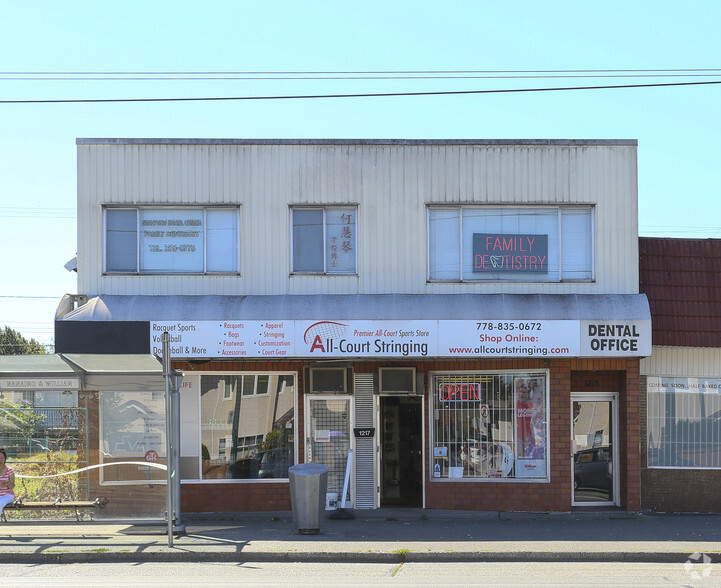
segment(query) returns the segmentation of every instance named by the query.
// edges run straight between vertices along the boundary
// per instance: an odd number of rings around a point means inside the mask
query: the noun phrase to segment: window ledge
[[[289,275],[290,278],[297,277],[340,277],[355,278],[359,278],[359,274],[355,273],[338,273],[316,272],[291,272]]]
[[[156,273],[120,272],[104,272],[101,277],[136,277],[140,278],[147,277],[191,277],[242,277],[242,274],[235,272],[200,273],[180,273],[162,272]]]

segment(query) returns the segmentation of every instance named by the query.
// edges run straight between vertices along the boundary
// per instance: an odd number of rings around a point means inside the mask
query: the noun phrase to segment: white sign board
[[[264,358],[301,357],[319,358],[368,357],[549,357],[637,357],[651,355],[651,321],[505,320],[475,320],[286,320],[244,321],[240,320],[151,322],[151,353],[161,354],[161,335],[165,330],[170,334],[171,353],[174,357],[193,358]]]
[[[650,355],[651,339],[651,321],[581,321],[581,352],[583,356],[606,355],[627,356]]]
[[[0,378],[0,389],[13,391],[22,390],[30,390],[34,391],[49,390],[55,391],[72,390],[78,390],[80,386],[78,378]]]

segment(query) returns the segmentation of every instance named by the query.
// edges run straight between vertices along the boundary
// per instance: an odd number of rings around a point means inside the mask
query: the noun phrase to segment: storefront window
[[[482,373],[438,374],[433,377],[433,479],[450,479],[547,478],[547,375],[543,372],[496,374]]]
[[[295,374],[263,373],[230,373],[195,376],[199,379],[200,413],[200,458],[202,479],[241,479],[288,478],[288,468],[294,464],[295,457],[294,440]],[[186,430],[184,436],[183,455],[187,458],[192,452],[192,439]],[[180,393],[193,394],[194,377],[190,376],[190,386]],[[184,477],[189,477],[186,470]]]
[[[649,376],[647,380],[648,418],[648,467],[687,468],[721,468],[721,379],[701,378],[674,378]]]

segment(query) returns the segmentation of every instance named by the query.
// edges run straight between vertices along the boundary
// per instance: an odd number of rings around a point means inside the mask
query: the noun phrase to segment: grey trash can
[[[288,469],[293,517],[294,523],[300,534],[318,534],[320,530],[320,514],[324,511],[328,472],[327,466],[314,463],[306,463],[293,466]]]

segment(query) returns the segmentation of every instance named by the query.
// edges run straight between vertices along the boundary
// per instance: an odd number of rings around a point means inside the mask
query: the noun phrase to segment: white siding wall
[[[676,377],[694,377],[721,378],[721,348],[668,347],[662,346],[652,346],[652,356],[641,360],[640,371],[642,375]]]
[[[219,142],[184,144],[170,140],[161,143],[81,140],[78,146],[78,294],[226,294],[495,293],[638,293],[638,264],[636,146],[631,144],[462,144],[413,143],[400,145],[367,143],[311,144],[290,141],[277,144],[230,144]],[[549,284],[427,284],[427,250],[426,205],[447,203],[512,204],[596,204],[596,279],[594,283]],[[131,204],[176,203],[224,203],[241,205],[241,277],[183,276],[103,276],[103,239],[102,204]],[[290,275],[290,241],[289,208],[291,204],[358,204],[358,276],[311,277]]]

